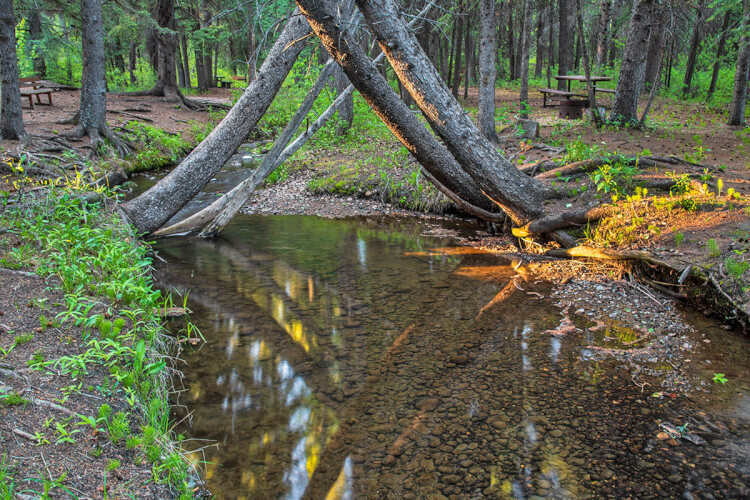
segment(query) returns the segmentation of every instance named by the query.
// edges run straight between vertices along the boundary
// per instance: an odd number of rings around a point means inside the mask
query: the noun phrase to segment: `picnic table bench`
[[[56,89],[46,88],[42,87],[39,77],[28,77],[19,79],[19,84],[21,97],[25,97],[28,98],[30,107],[33,111],[34,107],[33,97],[36,96],[37,104],[43,104],[40,95],[47,95],[48,101],[47,105],[52,106],[52,92],[56,91]]]
[[[563,98],[569,100],[576,97],[582,98],[586,98],[587,96],[583,94],[567,91],[546,88],[538,89],[543,95],[543,107],[547,107],[547,99],[548,95]]]

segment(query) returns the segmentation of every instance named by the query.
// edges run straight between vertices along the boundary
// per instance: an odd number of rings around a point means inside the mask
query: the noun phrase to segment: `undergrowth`
[[[37,355],[28,363],[31,369],[69,377],[74,380],[96,368],[104,368],[109,374],[104,392],[126,401],[130,410],[112,415],[104,404],[96,416],[79,415],[82,425],[105,430],[114,444],[129,436],[128,446],[137,450],[139,456],[152,462],[153,481],[165,483],[181,498],[192,497],[190,482],[195,473],[174,443],[169,420],[169,392],[174,371],[167,361],[176,348],[174,340],[165,334],[158,310],[172,305],[171,298],[156,290],[150,274],[151,262],[148,245],[140,242],[130,226],[124,223],[114,211],[100,204],[86,204],[79,199],[80,190],[69,187],[55,187],[34,198],[16,199],[12,205],[7,196],[0,208],[0,226],[19,237],[22,243],[0,259],[0,266],[32,268],[40,276],[57,276],[64,294],[66,310],[51,321],[71,322],[80,328],[85,351],[51,360]],[[73,439],[74,432],[64,431],[63,438]]]

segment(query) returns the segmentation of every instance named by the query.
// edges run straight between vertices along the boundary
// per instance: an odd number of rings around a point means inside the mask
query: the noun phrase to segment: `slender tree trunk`
[[[551,75],[552,67],[554,64],[554,25],[554,6],[555,8],[554,0],[550,0],[550,4],[548,13],[549,27],[547,49],[547,67],[546,71],[547,83],[547,87],[551,89]]]
[[[705,0],[699,0],[696,10],[696,20],[691,40],[687,63],[686,64],[686,72],[683,84],[683,96],[687,97],[691,92],[692,77],[693,77],[697,55],[702,29],[703,29],[704,9]]]
[[[750,23],[747,18],[750,16],[750,1],[744,0],[742,31],[743,34],[740,39],[738,49],[737,69],[735,75],[733,96],[730,109],[729,125],[737,126],[745,124],[745,110],[747,102],[748,84],[748,79],[750,76],[750,35],[747,34],[747,30]]]
[[[529,80],[528,75],[529,71],[529,53],[531,21],[531,10],[529,6],[529,0],[523,0],[522,18],[523,20],[523,29],[521,35],[520,77],[521,81],[520,94],[520,118],[527,119],[529,115],[528,86]]]
[[[550,28],[547,21],[548,5],[546,4],[546,0],[538,0],[538,6],[536,36],[536,60],[534,77],[538,79],[542,77],[542,72],[545,60],[545,54],[544,39],[546,32]]]
[[[510,80],[516,80],[518,77],[516,57],[516,47],[514,35],[515,35],[513,10],[514,8],[514,4],[513,0],[510,0],[507,5],[508,11],[507,49],[507,53],[509,58],[509,76]],[[502,64],[502,58],[500,60]]]
[[[446,84],[450,85],[452,81],[455,53],[457,31],[459,22],[458,18],[454,15],[454,21],[452,29],[451,39],[450,48],[449,46],[450,53],[448,61],[447,74],[447,78],[448,79],[444,78]]]
[[[137,198],[120,205],[131,223],[141,232],[151,232],[160,227],[199,192],[221,168],[242,143],[269,106],[305,44],[301,42],[310,32],[310,27],[305,18],[295,11],[269,53],[261,68],[258,76],[247,88],[243,95],[219,124],[196,149],[161,181]]]
[[[175,53],[177,73],[178,77],[178,86],[183,88],[186,87],[186,76],[184,71],[184,67],[182,63],[181,51],[179,45],[179,38],[177,44],[177,49]]]
[[[671,79],[672,71],[674,56],[675,49],[676,37],[672,37],[672,41],[671,41],[669,53],[668,64],[667,69],[665,73],[665,87],[670,88],[671,86]]]
[[[336,135],[345,135],[352,125],[354,111],[352,94],[350,91],[338,108],[338,123],[336,129]],[[335,66],[333,72],[334,84],[338,95],[342,95],[350,85],[348,78],[341,68],[333,62],[330,56],[326,64],[331,64]],[[338,4],[338,18],[347,20],[351,19],[354,8],[354,4],[353,0],[348,0]],[[357,22],[362,18],[357,15]],[[291,139],[291,135],[286,141],[287,142]],[[316,95],[313,99],[318,98]],[[295,132],[292,129],[291,133]]]
[[[467,14],[467,17],[465,31],[465,50],[466,56],[464,76],[464,99],[468,99],[468,90],[470,83],[474,78],[473,69],[475,64],[474,59],[474,41],[471,32],[471,21],[474,16]]]
[[[626,45],[618,81],[611,115],[612,119],[630,123],[638,122],[637,111],[638,98],[642,89],[645,66],[645,59],[649,38],[650,15],[654,2],[659,0],[638,0],[633,12],[628,30]]]
[[[589,104],[594,122],[598,126],[602,123],[602,118],[599,112],[593,83],[591,80],[591,70],[587,48],[585,39],[583,18],[582,13],[581,0],[576,0],[577,8],[576,10],[577,14],[577,29],[581,48],[588,94]]]
[[[463,12],[459,12],[456,17],[457,27],[456,46],[454,60],[454,66],[452,86],[452,93],[457,98],[461,78],[462,58],[462,46],[464,25],[466,24]],[[464,8],[460,3],[459,8]]]
[[[42,78],[46,78],[46,63],[41,48],[41,40],[43,37],[41,21],[41,16],[39,8],[34,8],[31,17],[29,29],[33,46],[36,52],[36,56],[33,61],[34,70],[35,74]]]
[[[19,86],[19,78],[17,64],[15,30],[16,25],[12,0],[0,0],[0,140],[23,140],[27,135],[24,128]]]
[[[710,100],[716,88],[720,68],[727,36],[729,29],[729,24],[731,16],[731,12],[728,10],[725,14],[716,53],[714,65],[713,66],[711,82],[707,94],[707,100]]]
[[[478,108],[478,122],[481,133],[493,144],[497,144],[498,140],[495,125],[495,91],[496,69],[495,63],[497,52],[496,32],[495,25],[496,21],[495,0],[480,0],[480,14],[481,20],[479,46],[479,73]]]
[[[570,23],[571,11],[570,0],[559,0],[559,25],[558,48],[558,75],[566,75],[572,70],[574,53],[572,28]],[[567,90],[567,84],[563,79],[558,82],[558,90]]]
[[[187,37],[183,31],[178,34],[178,41],[180,46],[177,50],[181,50],[181,58],[183,67],[183,71],[185,75],[185,88],[191,88],[192,84],[191,81],[191,77],[189,61],[189,52],[188,48]]]
[[[135,73],[137,66],[137,44],[134,42],[129,43],[128,68],[130,85],[136,85],[138,81]]]
[[[533,219],[542,212],[541,201],[551,194],[548,188],[520,172],[516,167],[498,153],[490,142],[483,136],[440,80],[435,70],[402,20],[395,4],[390,0],[358,0],[357,4],[399,78],[410,92],[433,129],[443,140],[451,153],[463,168],[495,203],[517,224],[529,218]],[[389,19],[388,23],[380,22],[382,18]]]
[[[651,29],[645,68],[644,85],[646,89],[650,89],[658,80],[662,59],[663,50],[667,42],[667,30],[663,28],[667,20],[667,7],[657,2],[654,6],[654,11],[652,19],[653,29]]]

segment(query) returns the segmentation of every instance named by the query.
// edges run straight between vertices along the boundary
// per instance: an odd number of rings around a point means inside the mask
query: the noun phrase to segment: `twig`
[[[12,432],[14,434],[29,440],[36,442],[37,440],[34,436],[18,428],[14,428]]]

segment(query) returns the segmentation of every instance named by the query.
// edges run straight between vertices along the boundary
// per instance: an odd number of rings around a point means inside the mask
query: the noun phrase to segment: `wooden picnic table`
[[[30,107],[33,111],[34,107],[33,97],[36,97],[37,104],[42,104],[40,97],[42,95],[46,95],[48,100],[48,105],[52,106],[52,93],[58,89],[49,88],[45,88],[42,86],[40,78],[37,75],[32,77],[20,78],[19,83],[21,97],[28,98]]]
[[[568,93],[571,89],[571,82],[575,81],[587,83],[586,75],[557,75],[553,77],[559,81],[567,81]],[[597,91],[596,82],[611,81],[614,77],[606,76],[594,76],[590,76],[590,80],[595,91]],[[599,89],[600,91],[603,89]]]

